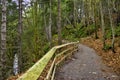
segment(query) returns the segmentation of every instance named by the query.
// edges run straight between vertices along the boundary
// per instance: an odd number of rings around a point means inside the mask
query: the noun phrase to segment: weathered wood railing
[[[38,79],[44,70],[47,65],[50,61],[51,59],[52,62],[50,66],[46,76],[43,80],[53,80],[54,78],[54,76],[56,68],[60,62],[64,60],[69,54],[70,56],[70,53],[72,53],[77,50],[77,46],[78,42],[73,42],[69,43],[58,46],[53,47],[50,51],[45,54],[47,55],[45,55],[37,62],[25,73],[16,80],[40,80],[42,79]]]

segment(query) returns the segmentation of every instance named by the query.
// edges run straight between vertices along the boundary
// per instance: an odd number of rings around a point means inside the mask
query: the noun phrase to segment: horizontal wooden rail
[[[67,49],[56,55],[55,57],[49,70],[47,76],[45,80],[49,80],[50,76],[55,65],[55,62],[58,57],[62,55],[66,52],[74,48],[72,47],[71,49],[71,47]]]
[[[37,80],[43,71],[46,66],[53,56],[55,54],[56,50],[61,49],[59,48],[63,48],[70,45],[74,45],[78,43],[79,42],[73,42],[69,43],[58,46],[53,47],[49,52],[48,52],[37,62],[27,71],[21,76],[16,80]],[[52,64],[53,67],[51,67],[51,71],[48,73],[48,77],[46,78],[49,78],[50,73],[51,73],[53,68],[55,64],[55,60],[52,61],[54,61]],[[62,54],[62,52],[65,53],[68,49],[69,51],[69,48],[61,52]],[[55,59],[55,57],[53,58]]]
[[[70,55],[75,51],[78,49],[76,49],[74,50],[70,53],[65,55],[65,56],[61,58],[61,60],[56,63],[55,64],[55,68],[54,66],[53,72],[51,76],[51,79],[49,80],[54,80],[55,72],[58,65],[66,58]],[[44,80],[48,80],[50,79],[46,79]]]

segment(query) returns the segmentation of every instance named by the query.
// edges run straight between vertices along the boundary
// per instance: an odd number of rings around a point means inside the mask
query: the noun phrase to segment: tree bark
[[[74,18],[73,26],[75,29],[76,25],[76,4],[75,0],[73,0],[73,20]]]
[[[105,49],[105,44],[106,46],[105,41],[105,28],[104,17],[102,5],[102,1],[101,0],[99,4],[100,8],[101,21],[102,33],[103,37],[102,41],[103,39],[103,49]]]
[[[96,2],[92,2],[93,4],[93,21],[95,28],[95,39],[99,38],[98,37],[97,30],[97,26],[96,23],[97,25],[96,14],[96,9],[95,11]]]
[[[49,34],[49,43],[52,48],[52,32],[51,31],[52,21],[51,17],[52,19],[52,17],[51,13],[52,15],[51,10],[52,12],[51,7],[51,0],[50,1],[50,5],[49,3],[50,7],[50,11],[49,20],[49,29],[48,27],[49,31],[48,30]]]
[[[115,33],[113,24],[113,20],[111,14],[112,16],[110,5],[110,0],[108,0],[108,8],[109,14],[110,24],[112,32],[112,50],[115,54],[114,46],[115,40]]]
[[[22,42],[21,38],[22,34],[22,0],[19,0],[19,17],[18,30],[18,53],[17,51],[18,55],[18,64],[19,66],[18,65],[19,72],[21,72],[22,66]]]
[[[44,12],[44,17],[43,15],[44,23],[45,31],[46,35],[46,39],[49,41],[48,29],[47,25],[46,16],[45,12],[46,14],[45,10],[46,8],[45,3],[43,8]]]
[[[58,20],[57,24],[58,28],[58,43],[59,45],[62,44],[61,33],[61,0],[58,0]]]
[[[5,73],[6,69],[6,14],[7,6],[6,2],[8,1],[5,0],[1,0],[2,6],[2,19],[1,23],[2,21],[1,28],[1,46],[0,59],[1,59],[0,62],[0,80],[4,80],[5,79],[6,71]]]

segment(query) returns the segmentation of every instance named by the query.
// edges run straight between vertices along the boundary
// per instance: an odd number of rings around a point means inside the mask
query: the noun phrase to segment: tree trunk
[[[86,9],[85,2],[82,0],[82,6],[83,12],[81,16],[82,16],[82,21],[84,26],[86,27],[87,23],[86,25]]]
[[[6,12],[7,8],[6,5],[7,7],[6,0],[1,0],[2,6],[2,19],[1,23],[2,21],[1,28],[1,46],[0,59],[1,59],[0,62],[0,80],[4,80],[5,79],[6,71]]]
[[[48,36],[48,30],[46,20],[45,10],[46,8],[44,3],[43,11],[44,9],[44,17],[43,15],[44,23],[45,30],[46,36],[46,38],[49,42],[49,36],[48,38],[49,34]]]
[[[76,4],[75,0],[73,0],[73,18],[74,20],[73,25],[75,29],[76,26]]]
[[[95,39],[99,38],[98,37],[97,32],[97,24],[96,26],[97,23],[96,16],[95,12],[96,14],[95,5],[96,7],[96,2],[93,2],[93,21],[95,28]]]
[[[85,1],[85,24],[87,28],[86,29],[87,34],[90,35],[89,26],[90,25],[89,18],[89,2],[86,0]]]
[[[18,30],[18,66],[19,72],[21,72],[22,66],[22,43],[21,39],[22,31],[22,0],[19,0],[19,17]]]
[[[58,28],[58,43],[59,45],[62,44],[61,33],[61,0],[58,0],[58,20],[57,24]]]
[[[48,30],[49,34],[49,43],[52,48],[52,32],[51,31],[52,21],[51,17],[52,19],[51,13],[52,15],[51,10],[51,0],[50,1],[50,5],[49,3],[50,7],[50,11],[49,20],[49,29],[48,27],[49,31]]]
[[[103,48],[104,50],[106,45],[105,42],[105,28],[104,17],[102,5],[102,1],[101,0],[99,4],[100,8],[101,21],[102,32],[103,38]]]
[[[115,33],[114,28],[112,20],[113,21],[111,14],[112,16],[111,11],[110,4],[110,0],[108,0],[108,8],[109,14],[110,24],[112,32],[112,50],[115,54],[114,46],[115,40]]]

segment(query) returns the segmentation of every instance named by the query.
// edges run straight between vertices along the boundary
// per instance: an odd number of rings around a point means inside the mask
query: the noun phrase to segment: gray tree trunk
[[[73,26],[76,27],[76,4],[75,0],[73,0],[73,16],[74,22]]]
[[[6,5],[6,0],[1,0],[2,6],[2,19],[1,23],[2,21],[1,28],[1,46],[0,59],[0,80],[4,80],[5,79],[6,71],[5,73],[6,69],[6,14],[7,6],[6,8],[7,3]]]
[[[48,30],[49,36],[49,41],[51,47],[52,45],[52,34],[51,30],[52,22],[52,17],[51,13],[52,15],[51,10],[52,12],[51,7],[51,0],[50,1],[50,5],[49,3],[50,7],[50,11],[49,20],[49,29],[48,27],[49,32]]]
[[[90,35],[89,26],[90,25],[89,18],[89,4],[87,0],[85,0],[84,7],[85,5],[85,26],[87,27],[86,31],[88,35]]]
[[[108,8],[109,14],[110,24],[112,32],[112,51],[115,52],[114,48],[115,38],[115,33],[113,24],[113,20],[111,15],[113,15],[111,13],[110,2],[112,0],[108,0]]]
[[[57,24],[58,28],[58,43],[59,45],[62,44],[62,40],[61,37],[62,39],[61,34],[61,0],[58,0],[58,20]]]
[[[103,47],[105,50],[105,44],[106,46],[105,41],[105,28],[104,17],[102,5],[102,1],[101,0],[99,4],[100,8],[101,21],[102,32],[103,38]]]
[[[19,17],[18,30],[18,53],[17,51],[18,55],[18,64],[19,66],[18,65],[19,71],[20,72],[21,72],[22,66],[22,42],[21,38],[22,34],[22,0],[19,0]]]
[[[45,31],[47,40],[49,40],[48,34],[48,30],[46,21],[45,8],[45,3],[44,5],[44,9],[43,7],[44,11],[44,17],[43,15],[44,23]]]
[[[98,37],[97,33],[97,29],[96,20],[97,22],[96,17],[96,13],[95,15],[96,11],[95,9],[96,3],[97,2],[92,2],[93,6],[93,21],[95,28],[95,39],[99,38]]]

